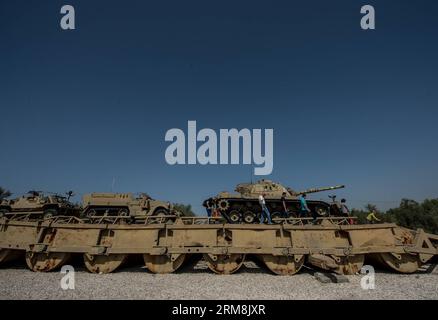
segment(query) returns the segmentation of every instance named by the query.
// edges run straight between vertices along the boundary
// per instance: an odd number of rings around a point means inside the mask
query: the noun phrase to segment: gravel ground
[[[403,275],[377,270],[375,281],[376,286],[375,290],[362,290],[360,284],[361,275],[347,276],[349,283],[320,283],[313,275],[314,271],[305,267],[295,276],[276,276],[271,274],[263,267],[250,261],[235,274],[226,276],[213,274],[207,269],[203,261],[191,261],[175,274],[159,275],[152,274],[139,264],[132,264],[115,273],[98,275],[89,273],[78,263],[72,263],[75,268],[75,290],[61,290],[60,280],[64,275],[59,272],[35,273],[28,270],[21,264],[8,265],[0,269],[0,299],[159,299],[337,299],[438,299],[438,267],[431,273],[426,272],[425,268],[413,275]]]

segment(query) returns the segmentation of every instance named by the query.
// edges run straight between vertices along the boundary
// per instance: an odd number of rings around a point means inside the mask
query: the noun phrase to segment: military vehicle
[[[0,264],[24,256],[28,268],[33,271],[44,272],[53,270],[67,264],[70,258],[80,255],[88,271],[94,273],[107,273],[115,271],[131,256],[143,255],[144,263],[149,271],[155,273],[170,273],[179,269],[190,255],[202,255],[209,269],[218,274],[229,274],[237,272],[247,258],[258,257],[272,273],[279,275],[292,275],[300,271],[303,264],[341,274],[355,274],[360,272],[365,260],[381,264],[394,271],[402,273],[413,273],[438,254],[438,235],[428,234],[421,229],[411,230],[389,223],[360,225],[342,223],[347,219],[340,217],[326,217],[318,218],[322,223],[313,225],[293,223],[286,223],[270,225],[217,223],[206,217],[179,217],[172,223],[150,223],[146,218],[144,223],[123,224],[111,223],[107,220],[96,223],[87,218],[57,216],[50,220],[32,221],[24,221],[12,218],[0,218]],[[302,218],[292,218],[298,222]]]
[[[103,215],[104,219],[96,219],[71,216],[53,216],[49,219],[33,221],[19,219],[13,215],[0,218],[0,264],[22,257],[31,271],[47,272],[67,264],[70,258],[80,255],[87,270],[93,273],[111,273],[121,266],[131,256],[143,255],[145,267],[152,273],[171,273],[179,269],[190,255],[202,255],[209,269],[218,274],[231,274],[238,271],[246,259],[256,257],[262,261],[272,273],[279,275],[294,275],[305,265],[343,274],[357,274],[366,261],[379,263],[394,271],[401,273],[414,273],[423,265],[438,255],[438,235],[430,234],[421,229],[412,230],[389,223],[359,225],[346,222],[349,218],[331,216],[332,205],[321,201],[307,201],[311,209],[325,208],[325,214],[318,217],[319,223],[310,225],[301,223],[304,218],[298,217],[289,218],[290,223],[267,225],[226,223],[223,218],[189,217],[176,216],[174,220],[149,221],[149,215],[163,215],[173,212],[170,203],[156,201],[143,194],[136,198],[131,194],[109,194],[96,193],[84,196],[84,212],[89,215]],[[297,203],[296,197],[300,194],[271,181],[263,180],[253,184],[238,185],[239,196],[218,198],[228,202],[227,210],[239,210],[253,208],[254,194],[265,193],[271,210],[277,208],[279,195],[285,191],[289,209],[295,210]],[[128,214],[135,217],[147,217],[133,223],[117,223],[120,217]],[[307,193],[336,189],[343,186],[306,190]]]
[[[72,191],[68,192],[66,197],[58,194],[45,194],[41,191],[37,191],[31,190],[26,194],[18,198],[12,199],[3,199],[0,204],[0,216],[16,214],[29,214],[35,217],[36,216],[42,217],[47,219],[58,215],[72,215],[77,213],[78,209],[69,201],[73,193]]]
[[[255,223],[259,221],[261,210],[260,205],[258,201],[259,195],[263,194],[272,219],[283,217],[284,209],[281,199],[284,193],[285,195],[286,208],[290,217],[297,217],[300,210],[299,196],[303,194],[308,194],[337,189],[344,188],[344,185],[320,188],[314,188],[302,191],[295,191],[278,183],[268,180],[263,179],[254,183],[246,183],[238,184],[235,189],[236,193],[222,192],[213,198],[215,200],[216,208],[225,219],[230,223]],[[340,216],[341,214],[339,207],[334,201],[330,203],[323,201],[306,199],[306,201],[309,209],[317,213],[318,216]]]
[[[153,199],[145,193],[141,193],[137,196],[135,196],[131,193],[92,193],[83,195],[83,211],[82,215],[86,217],[112,216],[129,217],[139,218],[149,216],[160,216],[175,215],[176,211],[172,207],[171,203]]]

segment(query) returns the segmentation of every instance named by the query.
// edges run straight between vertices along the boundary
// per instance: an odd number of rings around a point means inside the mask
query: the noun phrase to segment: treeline
[[[11,192],[1,187],[0,188],[0,202],[3,199],[8,197],[11,196]]]
[[[367,223],[366,217],[372,210],[376,210],[376,216],[383,222],[390,222],[412,229],[422,228],[427,232],[438,234],[438,198],[436,199],[426,199],[421,203],[408,199],[402,199],[399,207],[390,209],[386,211],[380,211],[374,204],[369,204],[364,208],[367,210],[362,210],[352,209],[352,215],[358,217],[358,223]]]

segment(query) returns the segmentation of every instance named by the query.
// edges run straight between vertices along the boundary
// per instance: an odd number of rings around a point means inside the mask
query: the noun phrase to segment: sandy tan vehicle
[[[116,216],[129,217],[127,216],[138,218],[148,216],[161,216],[172,215],[176,213],[170,202],[155,200],[145,193],[141,193],[137,196],[135,196],[131,193],[92,193],[83,195],[83,216],[87,217],[104,216]]]
[[[284,192],[287,210],[289,216],[296,217],[300,209],[299,196],[304,193],[308,194],[344,188],[344,185],[320,188],[314,188],[302,191],[295,191],[276,182],[264,179],[253,183],[246,183],[238,184],[235,189],[236,193],[222,192],[214,197],[217,209],[224,218],[230,223],[255,223],[259,221],[261,209],[258,200],[259,195],[265,194],[266,205],[270,212],[272,218],[277,218],[282,216],[284,210],[281,198]],[[320,216],[340,216],[339,206],[334,203],[329,203],[324,201],[307,199],[307,204],[310,210],[315,212]]]
[[[231,274],[239,270],[247,258],[256,257],[264,263],[271,272],[280,275],[294,275],[305,265],[343,274],[354,274],[360,271],[366,259],[401,273],[414,273],[423,265],[438,255],[438,235],[430,234],[420,229],[412,230],[389,223],[358,225],[347,223],[352,218],[325,216],[317,217],[318,224],[303,223],[308,217],[291,218],[286,222],[270,225],[225,223],[223,218],[189,217],[176,216],[174,220],[156,219],[153,215],[165,215],[172,212],[171,204],[157,201],[144,194],[136,198],[132,194],[94,193],[84,196],[84,212],[93,215],[103,215],[103,219],[80,218],[73,216],[59,216],[37,221],[22,220],[11,217],[0,218],[0,264],[24,255],[27,266],[34,271],[51,271],[67,263],[72,256],[81,255],[86,269],[93,273],[109,273],[122,266],[127,257],[142,254],[147,269],[154,273],[170,273],[179,269],[189,255],[201,255],[210,269],[217,274]],[[256,185],[260,191],[283,192],[279,185],[267,181]],[[119,223],[120,216],[146,217],[132,223]],[[299,193],[288,190],[291,200]],[[240,190],[247,188],[252,191],[251,186],[242,185]]]
[[[33,190],[18,198],[12,199],[2,199],[0,206],[0,216],[6,215],[27,214],[34,216],[39,216],[45,218],[50,218],[59,215],[71,215],[76,214],[78,210],[74,206],[69,200],[73,193],[71,191],[67,193],[67,197],[56,194],[45,194],[40,191],[33,191]]]
[[[195,217],[182,217],[171,223],[147,223],[121,224],[105,222],[97,224],[75,217],[56,217],[51,220],[37,221],[23,221],[0,218],[0,263],[25,255],[27,266],[34,271],[51,271],[67,263],[73,255],[81,255],[86,268],[92,273],[109,273],[122,266],[124,261],[130,256],[139,254],[143,255],[145,266],[153,273],[171,273],[180,268],[187,257],[194,254],[202,256],[211,270],[219,274],[230,274],[239,270],[245,260],[252,257],[257,257],[276,275],[292,275],[298,272],[304,264],[342,274],[354,274],[360,271],[366,259],[383,265],[392,270],[402,273],[414,273],[424,264],[438,254],[438,235],[428,234],[421,229],[411,230],[389,223],[369,225],[342,225],[342,218],[330,217],[318,218],[322,222],[317,225],[303,225],[296,219],[296,223],[271,225],[211,223],[211,219]],[[198,224],[197,220],[208,222]]]

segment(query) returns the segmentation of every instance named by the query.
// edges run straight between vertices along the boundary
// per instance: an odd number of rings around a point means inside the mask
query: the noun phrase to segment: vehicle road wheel
[[[229,214],[229,218],[232,224],[233,223],[239,223],[241,220],[241,214],[236,210],[232,210]]]
[[[118,224],[127,224],[129,219],[129,211],[126,209],[120,209],[117,213],[118,218],[117,219]]]
[[[165,209],[160,208],[156,210],[155,209],[153,216],[162,217],[160,216],[165,216],[169,215],[169,212]]]
[[[85,254],[83,256],[85,266],[89,272],[101,274],[106,273],[111,273],[119,267],[126,261],[127,255],[123,254],[98,255],[93,255]]]
[[[282,219],[282,214],[279,212],[273,212],[271,215],[271,219],[273,223],[277,224],[281,224],[282,222],[281,217]]]
[[[338,263],[338,268],[334,271],[339,274],[352,275],[356,274],[360,272],[364,264],[365,259],[365,255],[361,254],[357,254],[355,255],[348,256],[341,258],[341,263]]]
[[[176,220],[173,218],[165,218],[165,216],[169,216],[170,214],[168,210],[166,209],[160,208],[156,210],[153,213],[152,217],[156,217],[156,219],[150,219],[151,223],[164,223],[173,222]]]
[[[49,209],[45,210],[43,215],[43,219],[51,219],[57,215],[57,211],[54,209]]]
[[[55,269],[61,266],[67,262],[70,257],[69,253],[54,252],[48,253],[42,253],[26,252],[26,263],[30,270],[37,272],[47,272]]]
[[[92,218],[96,216],[96,211],[93,209],[91,209],[87,211],[86,216],[88,218]]]
[[[177,269],[181,267],[185,259],[185,254],[175,255],[177,256],[167,255],[156,255],[144,254],[143,256],[145,264],[149,271],[159,274],[171,273],[176,271]]]
[[[417,255],[409,254],[405,253],[401,254],[396,254],[394,255],[390,253],[381,253],[377,255],[379,256],[379,261],[383,263],[383,264],[391,269],[396,271],[400,273],[413,273],[417,271],[421,267],[422,263]]]
[[[208,254],[204,254],[204,259],[208,265],[209,269],[218,274],[231,274],[239,270],[243,263],[245,259],[245,254],[215,255],[212,256]]]
[[[255,223],[256,219],[256,214],[254,212],[250,211],[246,211],[243,216],[243,218],[244,222],[250,224]]]
[[[265,264],[269,270],[278,275],[292,275],[296,273],[300,270],[304,263],[305,257],[303,256],[275,256],[268,254],[259,255],[259,257]]]
[[[321,206],[315,206],[315,208],[314,209],[318,216],[325,217],[329,215],[329,213],[328,208]]]

